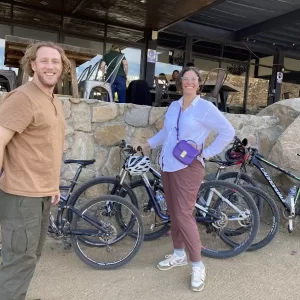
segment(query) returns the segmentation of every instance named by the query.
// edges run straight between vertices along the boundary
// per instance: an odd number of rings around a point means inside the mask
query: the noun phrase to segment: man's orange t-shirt
[[[7,193],[17,195],[32,197],[38,197],[51,196],[59,193],[59,186],[60,172],[63,150],[65,130],[65,123],[61,101],[55,95],[53,98],[45,93],[33,82],[29,82],[24,85],[9,93],[0,107],[0,126],[13,130],[16,132],[11,140],[7,145],[4,152],[3,163],[4,170],[0,178],[0,189]]]

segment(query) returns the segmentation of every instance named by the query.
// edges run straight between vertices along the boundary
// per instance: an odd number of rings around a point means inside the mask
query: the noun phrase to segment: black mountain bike
[[[76,254],[83,262],[92,267],[98,269],[112,269],[120,267],[130,261],[137,253],[141,246],[144,237],[142,220],[138,210],[134,205],[123,198],[115,195],[109,195],[95,196],[86,201],[76,208],[71,204],[72,200],[72,193],[82,170],[86,166],[95,162],[95,160],[66,160],[65,163],[78,163],[78,168],[70,186],[60,186],[61,192],[65,191],[66,195],[61,195],[56,216],[56,219],[50,212],[49,221],[48,234],[55,239],[60,239],[64,242],[65,248],[73,247]]]
[[[259,210],[260,218],[260,226],[256,237],[252,244],[247,251],[252,251],[260,249],[264,247],[270,243],[274,238],[278,230],[280,221],[280,217],[278,208],[276,204],[272,198],[260,188],[253,186],[252,181],[256,184],[254,180],[245,173],[233,172],[227,172],[225,170],[230,166],[240,164],[240,161],[234,162],[223,161],[219,159],[211,159],[207,162],[217,163],[219,167],[216,174],[209,174],[205,176],[205,180],[232,180],[236,184],[240,185],[251,195],[253,199],[256,203]],[[245,229],[241,228],[233,232],[228,232],[225,234],[227,238],[227,241],[230,245],[231,243],[230,237],[239,233]],[[251,179],[250,181],[248,177]]]
[[[282,203],[283,207],[283,214],[284,218],[288,220],[288,231],[291,233],[293,230],[293,223],[296,216],[300,214],[300,202],[299,198],[300,192],[300,183],[298,185],[296,191],[295,197],[291,199],[291,203],[287,203],[285,198],[280,190],[274,182],[271,177],[262,165],[261,162],[274,169],[300,182],[300,178],[294,174],[291,173],[264,158],[264,156],[259,153],[258,149],[251,147],[246,148],[247,142],[245,138],[242,142],[239,138],[235,137],[235,142],[232,148],[228,149],[225,154],[226,160],[230,163],[236,161],[235,156],[238,157],[244,155],[245,159],[242,160],[241,165],[239,172],[229,172],[232,174],[225,173],[220,175],[218,179],[231,179],[238,183],[239,178],[245,178],[248,182],[249,175],[245,174],[248,166],[255,166],[259,170],[266,180],[268,184],[276,194],[278,200]],[[300,154],[296,154],[294,155],[300,156]]]
[[[251,196],[242,188],[234,184],[223,181],[212,181],[201,184],[198,197],[198,202],[195,207],[195,216],[201,236],[202,246],[202,253],[207,256],[215,258],[228,258],[239,254],[246,250],[250,246],[256,235],[259,224],[259,219],[258,210]],[[129,172],[126,168],[124,163],[118,176],[114,177],[98,177],[93,180],[93,185],[89,184],[83,185],[72,195],[72,205],[77,203],[88,196],[91,192],[104,193],[121,196],[126,198],[133,203],[138,201],[137,205],[141,214],[143,220],[145,231],[145,240],[152,240],[161,236],[167,232],[170,228],[169,224],[170,220],[164,200],[164,194],[160,174],[151,167],[150,172],[154,178],[149,180],[145,172],[140,176],[142,180],[134,181],[129,185],[125,183],[125,178],[130,177]],[[225,232],[242,227],[246,228],[243,233],[232,238],[235,244],[229,244],[226,240]],[[131,146],[122,141],[118,145],[126,155],[125,161],[136,153]],[[137,233],[132,232],[132,237]]]

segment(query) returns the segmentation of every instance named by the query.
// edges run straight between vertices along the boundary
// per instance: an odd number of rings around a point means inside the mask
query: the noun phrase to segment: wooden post
[[[28,82],[29,80],[29,75],[27,73],[23,72],[22,75],[22,80],[21,85],[22,85]]]
[[[57,94],[62,94],[62,79],[59,79],[57,83]]]
[[[73,98],[79,98],[79,94],[77,81],[76,68],[76,63],[74,59],[70,59],[71,65],[71,86],[72,94]]]

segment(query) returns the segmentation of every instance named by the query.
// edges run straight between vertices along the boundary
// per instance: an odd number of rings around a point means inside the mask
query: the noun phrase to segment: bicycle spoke
[[[202,196],[205,200],[210,195],[210,202],[208,206],[208,209],[219,217],[219,220],[216,220],[212,223],[197,223],[203,249],[203,254],[213,257],[222,258],[230,257],[238,254],[247,249],[251,244],[257,231],[258,221],[258,212],[254,202],[250,196],[245,190],[235,185],[222,181],[211,181],[202,184],[199,191],[199,196]],[[230,245],[222,240],[222,235],[226,232],[233,232],[241,227],[247,229],[240,234],[229,238],[235,241],[235,245]],[[196,218],[202,215],[202,212],[196,209],[195,214]]]
[[[112,196],[106,196],[92,200],[83,207],[82,214],[86,217],[101,226],[102,230],[98,230],[89,222],[78,216],[73,220],[72,226],[72,230],[83,233],[83,235],[72,236],[72,243],[75,250],[79,257],[86,263],[96,268],[115,268],[127,262],[137,252],[143,238],[143,230],[141,220],[135,207],[130,203],[128,203],[121,198],[117,201],[118,197],[111,199]],[[122,210],[125,223],[121,227],[119,220],[120,212]],[[134,231],[137,233],[135,239],[130,235]]]

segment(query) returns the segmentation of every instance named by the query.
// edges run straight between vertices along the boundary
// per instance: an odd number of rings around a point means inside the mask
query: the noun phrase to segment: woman
[[[177,90],[176,83],[179,75],[179,71],[178,70],[174,70],[172,74],[171,80],[169,84],[170,84],[169,87],[169,91],[176,92],[177,92]]]
[[[174,70],[172,74],[171,81],[175,81],[176,82],[179,75],[179,71],[178,70]]]
[[[174,249],[173,254],[167,255],[165,259],[159,262],[157,266],[160,270],[168,270],[172,268],[187,265],[187,260],[186,249],[192,264],[191,289],[194,291],[200,291],[204,288],[205,276],[206,276],[205,267],[201,259],[201,246],[199,234],[196,222],[192,214],[196,202],[197,194],[205,173],[203,160],[218,154],[230,143],[234,136],[235,132],[232,126],[219,110],[211,103],[197,96],[201,79],[199,71],[195,68],[189,67],[182,70],[178,77],[177,84],[178,88],[182,91],[183,96],[180,100],[172,102],[165,116],[164,125],[163,129],[145,143],[140,146],[144,149],[155,148],[161,145],[163,146],[160,158],[160,163],[166,202],[171,220],[171,234]],[[194,142],[198,150],[202,149],[206,139],[212,130],[218,133],[217,137],[207,148],[203,149],[202,153],[193,163],[188,166],[182,163],[173,156],[173,150],[177,143],[177,120],[180,111],[179,126],[179,140],[190,140]]]

